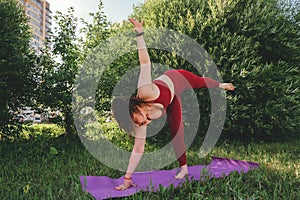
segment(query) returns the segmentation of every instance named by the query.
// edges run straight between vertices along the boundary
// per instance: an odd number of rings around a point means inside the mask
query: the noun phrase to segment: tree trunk
[[[65,124],[64,127],[65,125],[66,136],[69,138],[76,136],[77,136],[77,132],[75,127],[73,115],[72,110],[69,108],[67,108],[64,113],[65,113],[65,121],[64,119]]]

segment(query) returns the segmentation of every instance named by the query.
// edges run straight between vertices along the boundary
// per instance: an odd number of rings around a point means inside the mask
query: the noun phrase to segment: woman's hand
[[[235,88],[232,83],[220,83],[219,88],[221,88],[225,90],[228,90],[233,91]]]
[[[144,21],[143,19],[140,23],[139,21],[135,19],[129,18],[129,21],[134,25],[134,29],[133,30],[137,33],[143,32],[143,25]]]
[[[122,191],[127,189],[131,187],[135,187],[138,186],[131,181],[133,180],[124,180],[123,184],[120,185],[114,188],[116,190]]]

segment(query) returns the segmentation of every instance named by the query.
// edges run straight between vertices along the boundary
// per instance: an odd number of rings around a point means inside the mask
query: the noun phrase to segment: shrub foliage
[[[236,88],[235,92],[228,92],[227,118],[224,128],[224,132],[247,138],[259,136],[266,139],[274,136],[289,135],[299,130],[299,80],[300,43],[299,12],[294,8],[298,6],[289,7],[277,0],[212,0],[208,1],[188,0],[149,0],[136,7],[132,16],[141,19],[145,19],[145,27],[161,27],[171,29],[187,35],[194,39],[204,47],[216,64],[224,82],[231,82],[235,84]],[[191,65],[177,56],[170,53],[150,50],[150,56],[153,62],[167,64],[173,68],[181,68],[193,71]],[[205,91],[198,91],[201,102],[201,113],[209,112],[210,102]],[[209,120],[209,113],[201,121],[201,127],[207,127]],[[119,71],[117,64],[113,69]],[[128,27],[127,23],[122,27]]]

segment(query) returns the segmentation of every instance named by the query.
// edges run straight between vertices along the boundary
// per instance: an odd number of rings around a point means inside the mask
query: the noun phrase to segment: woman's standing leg
[[[185,175],[188,174],[187,166],[186,151],[186,147],[184,139],[184,126],[182,120],[181,93],[185,90],[196,88],[207,88],[218,87],[219,83],[215,80],[198,76],[188,71],[184,70],[169,70],[164,74],[170,77],[174,84],[175,94],[174,98],[172,102],[167,109],[167,114],[168,118],[167,118],[170,129],[174,150],[178,161],[181,167],[181,171],[175,178],[184,178]]]
[[[187,166],[186,151],[186,147],[184,139],[184,126],[182,120],[182,111],[181,100],[179,96],[175,96],[171,104],[168,106],[167,111],[167,119],[169,126],[171,134],[172,142],[176,157],[178,161],[181,168],[181,172],[175,177],[177,178],[183,178],[187,173],[188,175]]]

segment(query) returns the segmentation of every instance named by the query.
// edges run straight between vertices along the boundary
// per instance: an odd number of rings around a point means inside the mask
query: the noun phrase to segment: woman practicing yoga
[[[234,90],[234,86],[230,83],[220,83],[212,79],[198,76],[185,70],[171,70],[167,71],[158,78],[152,81],[151,74],[151,64],[145,43],[143,37],[143,21],[139,21],[135,19],[128,19],[133,24],[136,35],[138,53],[140,65],[140,70],[137,88],[137,96],[130,98],[128,105],[128,99],[117,98],[113,99],[112,108],[115,117],[121,128],[128,132],[133,132],[135,137],[134,142],[134,146],[130,158],[126,174],[124,175],[124,183],[114,188],[117,190],[124,190],[132,186],[135,186],[132,181],[132,174],[135,170],[143,155],[146,138],[146,132],[147,126],[151,121],[153,119],[157,119],[167,113],[167,121],[170,129],[173,147],[178,161],[181,168],[180,172],[174,177],[177,179],[183,179],[188,173],[186,157],[186,148],[184,140],[184,128],[182,120],[181,94],[185,89],[200,88],[221,88],[227,90]],[[129,115],[125,115],[128,113],[128,107],[129,105]]]

